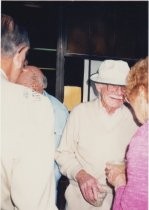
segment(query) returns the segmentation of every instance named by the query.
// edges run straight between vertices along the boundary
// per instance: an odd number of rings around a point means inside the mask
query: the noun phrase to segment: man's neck
[[[1,63],[1,68],[3,71],[8,80],[9,80],[9,76],[10,77],[9,75],[11,74],[11,62],[12,64],[11,59],[7,58],[3,58],[2,56]]]
[[[107,106],[107,104],[102,101],[101,102],[102,106],[103,106],[108,114],[111,115],[119,108],[117,108]]]

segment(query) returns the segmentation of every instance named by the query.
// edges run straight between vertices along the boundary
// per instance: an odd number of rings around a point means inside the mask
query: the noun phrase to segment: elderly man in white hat
[[[69,178],[69,184],[65,192],[66,204],[66,210],[94,210],[98,209],[103,210],[111,210],[113,195],[112,190],[106,181],[105,170],[105,166],[107,162],[115,160],[120,160],[124,159],[126,149],[131,137],[137,128],[137,126],[129,109],[124,105],[125,91],[125,80],[130,69],[126,62],[119,60],[105,60],[100,66],[97,73],[91,76],[91,79],[95,84],[98,94],[98,98],[92,101],[80,104],[76,107],[71,112],[62,137],[61,143],[56,154],[56,159],[60,167],[61,172]]]

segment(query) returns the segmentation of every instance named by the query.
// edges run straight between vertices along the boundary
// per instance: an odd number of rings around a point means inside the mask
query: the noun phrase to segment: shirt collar
[[[3,72],[5,71],[0,68],[0,78],[4,77],[7,81],[8,79],[8,78],[5,72]]]

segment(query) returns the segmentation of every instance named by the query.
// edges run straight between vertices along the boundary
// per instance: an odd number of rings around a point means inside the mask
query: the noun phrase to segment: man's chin
[[[116,99],[112,100],[111,101],[110,106],[113,108],[120,108],[122,106],[123,102],[123,100],[118,99],[114,100]]]

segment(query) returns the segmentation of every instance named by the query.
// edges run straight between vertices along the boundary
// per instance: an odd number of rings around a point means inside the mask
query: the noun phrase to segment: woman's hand
[[[107,179],[110,184],[116,188],[118,188],[118,187],[126,185],[126,181],[125,170],[121,168],[116,165],[106,164],[105,172]]]

